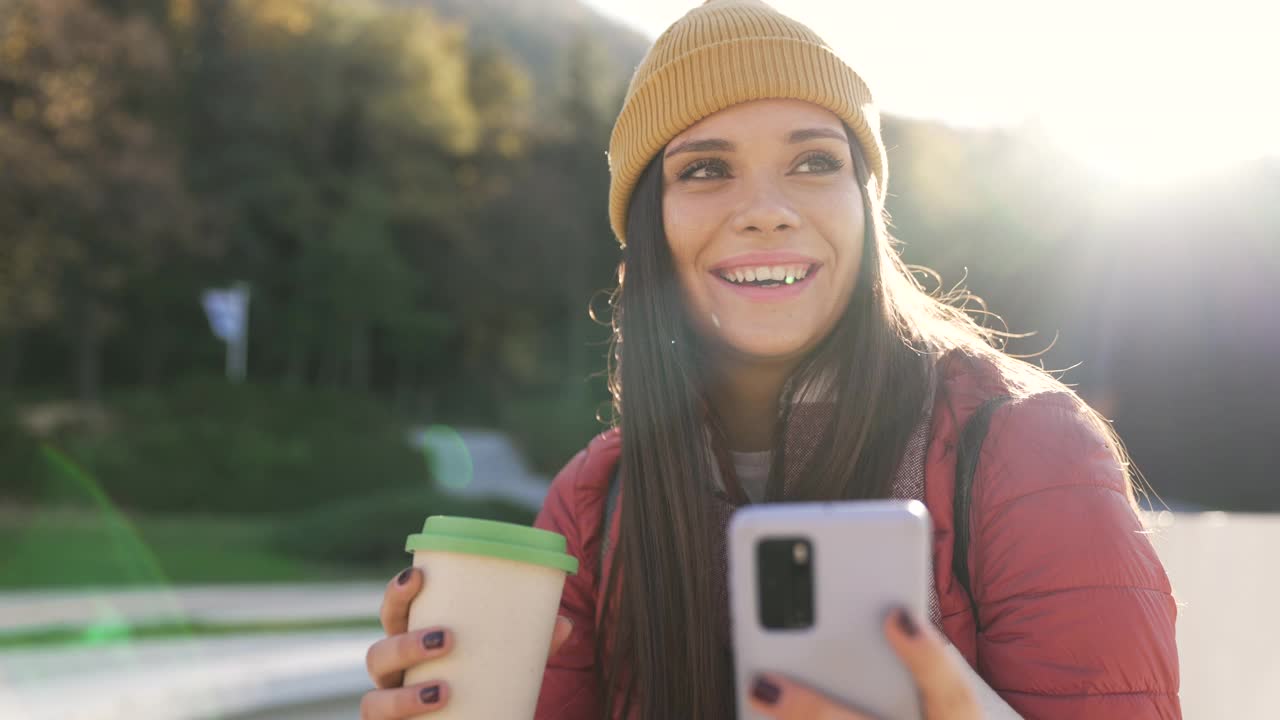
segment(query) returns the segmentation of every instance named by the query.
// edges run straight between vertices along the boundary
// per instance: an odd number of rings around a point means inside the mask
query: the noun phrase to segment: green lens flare
[[[86,552],[93,552],[103,556],[100,564],[106,566],[107,577],[85,579],[82,584],[113,585],[168,585],[169,581],[156,557],[127,516],[119,511],[97,482],[72,459],[54,448],[44,444],[41,449],[45,460],[53,468],[55,477],[62,481],[62,491],[82,502],[87,500],[94,512],[93,517],[84,523],[103,538],[96,546],[82,548]]]
[[[167,588],[171,585],[156,556],[127,515],[118,510],[97,481],[66,454],[46,443],[40,446],[41,457],[49,471],[45,495],[63,502],[37,508],[7,532],[16,531],[15,541],[0,560],[0,585],[24,584],[22,578],[34,578],[43,587],[85,590],[86,612],[76,620],[78,642],[82,647],[129,644],[133,638],[134,628],[126,613],[109,597],[92,592],[93,587],[112,588],[135,587],[149,591],[153,612],[162,614],[170,622],[184,628],[188,623],[182,606]],[[75,556],[89,554],[91,563]],[[71,500],[71,508],[59,508]]]
[[[429,472],[433,480],[449,488],[460,489],[469,486],[474,476],[474,469],[471,456],[461,436],[453,428],[443,425],[433,425],[427,427],[423,434],[423,446]]]

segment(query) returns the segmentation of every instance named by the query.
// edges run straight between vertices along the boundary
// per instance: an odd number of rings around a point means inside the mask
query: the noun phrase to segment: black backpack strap
[[[601,541],[600,550],[597,560],[597,577],[601,577],[604,569],[604,559],[608,550],[611,529],[618,496],[620,489],[620,483],[619,479],[621,462],[618,462],[611,473],[603,517],[601,524]]]
[[[955,478],[955,493],[953,505],[954,523],[953,573],[968,596],[977,631],[981,632],[982,628],[977,605],[972,588],[968,558],[971,541],[971,523],[973,487],[982,446],[989,429],[991,417],[997,409],[1011,399],[1005,395],[986,400],[974,413],[967,422],[961,433],[957,448],[957,460]]]

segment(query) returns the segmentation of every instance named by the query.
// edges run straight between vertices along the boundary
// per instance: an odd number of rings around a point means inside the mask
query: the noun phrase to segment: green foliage
[[[223,379],[190,379],[168,388],[122,393],[112,397],[112,422],[106,432],[76,434],[54,443],[61,455],[114,503],[130,509],[161,511],[271,512],[302,508],[389,489],[428,485],[424,456],[407,446],[404,420],[367,395],[353,392],[230,385]],[[68,468],[48,465],[40,476],[49,487],[65,487]]]
[[[186,512],[169,514],[122,513],[111,507],[72,508],[43,506],[0,516],[0,588],[66,588],[90,586],[159,586],[195,583],[336,580],[360,576],[359,570],[289,556],[269,544],[275,524],[270,516],[203,515]]]
[[[569,383],[559,388],[520,396],[504,404],[501,410],[501,426],[515,441],[532,467],[539,472],[550,475],[558,471],[595,435],[605,430],[607,426],[600,420],[608,421],[610,411],[602,388],[596,387],[596,383]]]
[[[356,387],[429,409],[453,378],[489,384],[504,399],[562,379],[555,366],[582,378],[596,367],[584,358],[587,297],[609,284],[616,253],[602,212],[608,173],[601,156],[615,102],[646,42],[567,1],[551,5],[502,0],[482,6],[441,1],[205,0],[166,4],[103,4],[94,0],[19,1],[1,7],[0,167],[21,172],[0,172],[0,230],[15,242],[0,245],[0,347],[19,334],[30,348],[17,371],[0,372],[0,385],[17,379],[78,390],[81,402],[97,402],[100,386],[161,383],[214,365],[221,349],[204,330],[195,299],[198,289],[244,279],[253,286],[250,375],[298,386]],[[74,133],[44,126],[61,116]],[[0,353],[0,366],[13,366],[15,355]],[[58,98],[40,91],[63,86]]]
[[[566,21],[582,11],[572,2],[536,7],[516,2],[499,14],[449,2],[338,2],[334,0],[193,0],[184,3],[103,5],[95,0],[21,1],[0,8],[5,61],[0,86],[0,164],[5,169],[0,216],[9,243],[0,248],[0,349],[1,381],[43,385],[33,396],[59,400],[74,386],[85,409],[104,401],[106,424],[57,433],[42,445],[19,429],[10,412],[0,415],[0,464],[6,496],[56,503],[118,506],[138,511],[278,512],[314,505],[342,509],[350,500],[405,491],[429,492],[424,459],[403,443],[408,421],[383,409],[410,408],[415,422],[466,418],[512,429],[542,469],[558,465],[598,428],[584,392],[547,392],[594,370],[585,299],[608,284],[617,255],[602,212],[608,172],[601,158],[615,99],[646,43],[609,25],[618,43],[598,39],[608,22],[593,17],[584,29]],[[246,279],[253,287],[249,384],[239,388],[206,376],[221,365],[222,346],[209,336],[196,299],[198,289]],[[46,127],[58,101],[70,110],[71,135]],[[19,213],[22,198],[37,200],[51,212]],[[59,98],[38,92],[61,82]],[[520,515],[500,506],[480,511]]]
[[[431,515],[455,515],[504,521],[528,525],[533,522],[535,513],[527,507],[500,500],[485,501],[460,499],[423,487],[378,492],[296,513],[279,519],[272,535],[272,545],[290,556],[320,563],[330,563],[363,568],[371,572],[376,567],[389,572],[410,562],[403,545],[407,536],[420,530],[425,519]]]
[[[441,17],[467,25],[474,46],[482,49],[501,48],[520,60],[533,86],[535,110],[545,123],[552,118],[559,122],[560,103],[570,93],[573,45],[584,38],[594,38],[599,50],[589,70],[601,81],[624,84],[652,41],[648,37],[589,10],[581,0],[385,0],[396,5],[428,7]],[[605,109],[616,113],[616,102]],[[617,87],[610,95],[621,93]]]
[[[163,522],[164,527],[152,527],[146,522],[138,524],[139,535],[130,542],[101,524],[50,525],[18,529],[0,526],[0,588],[69,588],[91,586],[162,586],[170,584],[239,582],[273,582],[351,579],[359,571],[293,558],[267,545],[261,533],[246,534],[228,526],[236,521],[194,519],[186,516]],[[265,531],[269,522],[265,518],[254,523]]]
[[[38,479],[40,475],[41,462],[38,441],[19,424],[15,409],[9,402],[0,397],[0,479],[0,500],[21,498],[26,499],[34,497],[38,491]]]

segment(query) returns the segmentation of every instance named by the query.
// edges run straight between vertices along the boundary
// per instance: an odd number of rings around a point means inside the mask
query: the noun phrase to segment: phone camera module
[[[760,612],[760,621],[763,627],[774,630],[794,630],[812,627],[814,620],[813,595],[813,544],[805,537],[763,538],[756,546],[757,605]]]

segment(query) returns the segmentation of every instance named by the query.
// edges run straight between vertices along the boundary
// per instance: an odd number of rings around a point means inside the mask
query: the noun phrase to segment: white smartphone
[[[883,620],[895,607],[907,607],[918,622],[928,622],[926,609],[930,567],[931,525],[927,510],[919,501],[878,500],[752,505],[735,512],[729,526],[729,581],[739,719],[760,720],[747,703],[753,676],[762,671],[779,673],[882,720],[919,720],[921,713],[915,683],[884,637]]]

